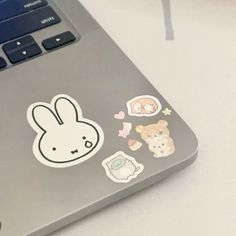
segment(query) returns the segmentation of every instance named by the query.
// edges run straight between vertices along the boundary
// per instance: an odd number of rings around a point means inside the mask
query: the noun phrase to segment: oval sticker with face
[[[102,146],[104,141],[104,134],[101,127],[98,124],[91,120],[83,118],[82,111],[78,103],[74,99],[67,95],[58,95],[52,99],[51,103],[37,103],[33,104],[28,108],[27,115],[28,122],[37,133],[33,146],[33,152],[38,161],[49,167],[62,168],[76,165],[87,160],[96,154]]]
[[[162,108],[161,104],[157,98],[149,95],[141,95],[143,96],[138,96],[134,98],[127,102],[128,113],[130,116],[145,117],[149,117],[157,115],[160,112]]]

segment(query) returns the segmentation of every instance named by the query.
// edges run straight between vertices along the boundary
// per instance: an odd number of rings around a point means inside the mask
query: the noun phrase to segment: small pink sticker
[[[142,147],[142,143],[136,140],[130,139],[128,141],[128,146],[131,151],[137,151],[138,150]]]
[[[124,122],[123,125],[123,129],[121,130],[119,130],[119,132],[118,136],[120,137],[127,138],[128,134],[129,135],[132,128],[132,124],[127,122]]]
[[[120,112],[114,115],[114,118],[119,120],[123,120],[125,117],[125,112],[121,111]]]

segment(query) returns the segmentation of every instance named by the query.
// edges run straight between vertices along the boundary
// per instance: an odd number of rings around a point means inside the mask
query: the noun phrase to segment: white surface
[[[175,35],[175,41],[165,41],[161,3],[157,0],[82,0],[82,2],[92,14],[137,66],[175,108],[194,130],[198,136],[200,144],[198,160],[190,167],[154,186],[93,215],[52,235],[55,236],[89,236],[93,235],[106,236],[155,236],[159,235],[168,236],[176,235],[187,236],[197,236],[201,235],[214,236],[236,236],[236,145],[235,141],[236,121],[236,0],[171,0]]]

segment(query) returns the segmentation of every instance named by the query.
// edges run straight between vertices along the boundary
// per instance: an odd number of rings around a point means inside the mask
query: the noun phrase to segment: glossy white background
[[[160,0],[81,0],[83,4],[121,48],[145,75],[174,107],[193,129],[199,138],[199,158],[192,166],[174,175],[158,184],[101,211],[52,235],[55,236],[89,236],[93,235],[106,236],[155,236],[159,235],[166,236],[197,236],[201,235],[214,236],[236,236],[236,230],[236,89],[236,0],[171,0],[175,41],[165,41],[163,18],[163,13]]]

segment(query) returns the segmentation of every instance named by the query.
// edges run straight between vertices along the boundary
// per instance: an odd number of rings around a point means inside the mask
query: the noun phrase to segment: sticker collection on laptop
[[[167,157],[171,155],[175,152],[175,147],[174,140],[171,138],[170,133],[168,126],[168,122],[162,119],[156,121],[158,122],[145,125],[136,125],[135,130],[140,136],[140,140],[132,139],[127,137],[130,136],[133,125],[131,122],[123,122],[123,129],[118,131],[118,136],[124,138],[124,139],[128,138],[127,142],[129,149],[134,153],[140,149],[146,144],[147,148],[152,154],[154,158],[158,158]],[[137,162],[135,158],[125,154],[122,150],[105,159],[102,163],[107,175],[113,182],[120,183],[127,183],[138,176],[144,169],[143,165]],[[160,102],[156,97],[148,95],[142,95],[133,98],[126,103],[129,116],[144,117],[151,117],[155,116],[161,112],[165,116],[170,116],[172,111],[168,107],[162,110],[162,106]],[[116,120],[123,120],[127,117],[124,111],[119,111],[119,112],[113,115]]]
[[[80,105],[72,97],[62,94],[54,97],[50,103],[45,103],[41,102],[32,104],[28,109],[27,114],[27,118],[30,125],[37,133],[33,146],[33,152],[38,161],[49,167],[62,168],[73,166],[81,163],[93,157],[101,148],[104,142],[104,134],[102,128],[94,121],[84,118],[82,112]],[[122,110],[114,114],[114,119],[121,122],[122,127],[118,132],[118,137],[127,140],[127,145],[129,149],[133,154],[142,148],[147,148],[152,154],[153,158],[161,158],[171,156],[175,151],[175,146],[174,141],[171,136],[167,121],[163,119],[158,120],[154,123],[134,125],[127,118],[125,111]],[[115,183],[127,183],[134,179],[143,172],[144,166],[136,160],[133,156],[127,154],[120,150],[116,152],[102,161],[102,165],[105,170],[107,176]],[[153,117],[160,113],[166,117],[171,115],[172,111],[168,108],[162,109],[162,105],[156,97],[148,95],[143,95],[135,97],[127,102],[127,110],[130,117],[134,116],[139,118],[144,117]],[[140,141],[132,137],[131,132],[133,128],[140,137]]]

